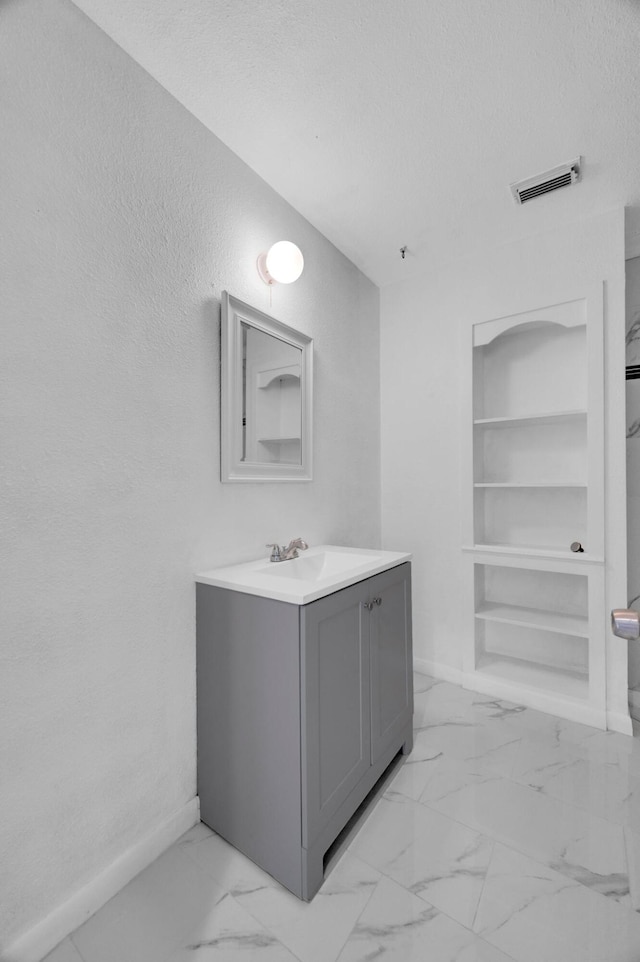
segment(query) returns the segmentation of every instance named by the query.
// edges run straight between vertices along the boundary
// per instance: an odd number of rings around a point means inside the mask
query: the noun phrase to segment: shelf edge
[[[555,561],[568,561],[580,565],[595,565],[604,566],[604,558],[589,556],[585,558],[585,553],[557,552],[514,547],[509,547],[475,544],[477,545],[462,545],[462,551],[466,553],[502,555],[508,557],[518,557],[540,559]]]

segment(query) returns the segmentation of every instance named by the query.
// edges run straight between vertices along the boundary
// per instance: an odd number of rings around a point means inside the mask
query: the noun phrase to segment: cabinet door
[[[404,564],[383,573],[369,580],[369,591],[374,602],[371,621],[371,758],[373,764],[389,748],[394,740],[412,720],[413,708],[411,616],[411,595],[410,564]]]
[[[303,701],[302,776],[302,818],[303,846],[309,847],[321,829],[337,810],[370,767],[369,635],[371,616],[363,603],[369,599],[368,581],[335,593],[301,608],[301,660]]]

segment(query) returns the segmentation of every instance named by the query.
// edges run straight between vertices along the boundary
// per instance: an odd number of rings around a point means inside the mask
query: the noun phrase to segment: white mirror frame
[[[313,339],[239,300],[225,291],[222,296],[221,351],[221,482],[292,481],[312,481],[312,443]],[[243,361],[242,322],[301,350],[301,464],[289,464],[242,461],[242,429],[243,389],[242,366]]]

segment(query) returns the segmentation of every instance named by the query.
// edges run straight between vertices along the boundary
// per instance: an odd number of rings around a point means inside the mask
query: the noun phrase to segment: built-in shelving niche
[[[474,490],[475,508],[475,544],[540,549],[569,554],[571,545],[575,540],[587,545],[587,492],[585,487],[514,487],[482,488]]]
[[[474,601],[469,623],[472,644],[465,658],[466,679],[478,689],[593,724],[604,724],[603,553],[602,290],[594,288],[591,296],[471,325],[470,382],[465,433],[470,445],[462,464],[469,483],[464,535]],[[576,541],[585,549],[579,553],[570,551]]]
[[[476,659],[477,670],[519,679],[520,684],[540,684],[557,691],[563,691],[572,698],[589,698],[589,671],[588,576],[484,564],[475,564],[475,578]]]
[[[560,413],[587,411],[587,384],[586,331],[584,311],[578,307],[568,319],[573,326],[569,327],[554,321],[554,308],[547,312],[548,321],[541,311],[539,320],[528,320],[499,331],[499,326],[479,325],[474,340],[474,419],[518,419],[556,416]]]

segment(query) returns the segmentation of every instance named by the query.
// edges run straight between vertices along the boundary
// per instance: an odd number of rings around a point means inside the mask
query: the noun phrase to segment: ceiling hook
[[[404,246],[400,248],[400,252],[402,259],[405,259],[406,254],[408,249],[407,245]]]

